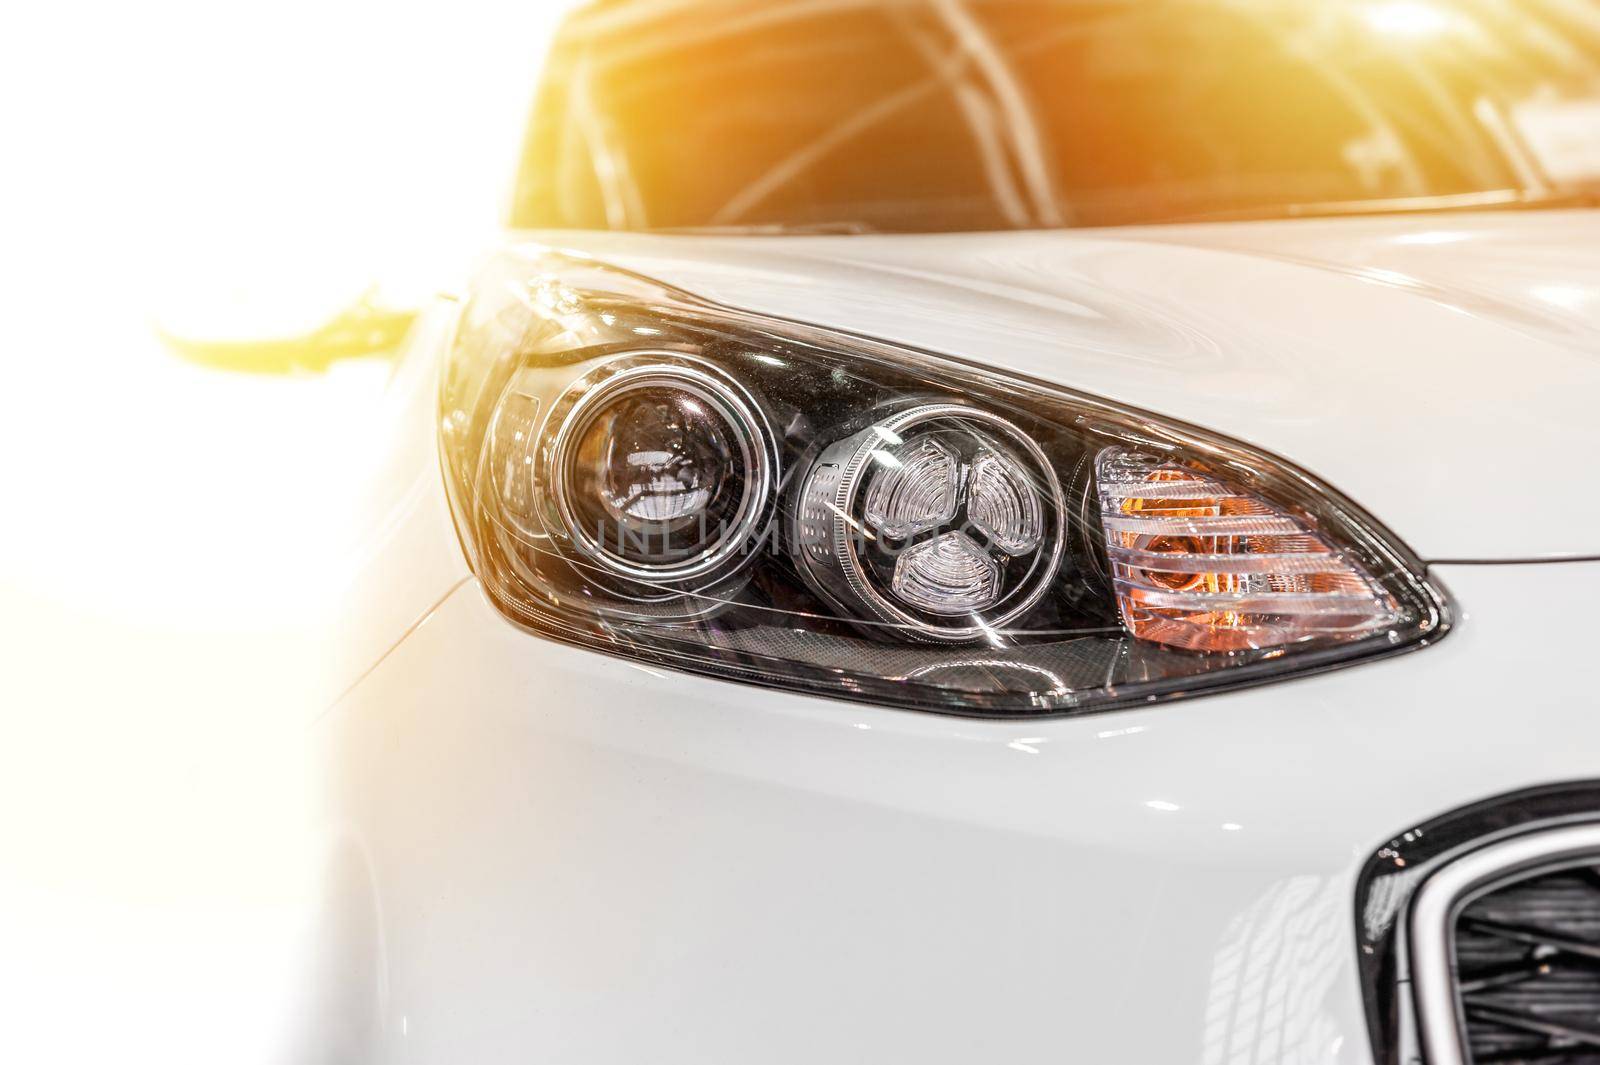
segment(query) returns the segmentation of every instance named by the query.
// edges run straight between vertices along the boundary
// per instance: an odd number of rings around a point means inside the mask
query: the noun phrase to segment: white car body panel
[[[978,721],[825,700],[686,675],[546,642],[503,619],[471,576],[452,530],[434,445],[442,308],[395,379],[390,447],[370,505],[371,546],[356,581],[336,687],[346,693],[319,721],[329,838],[345,869],[328,903],[345,935],[321,971],[329,987],[309,1037],[339,1062],[834,1062],[1371,1063],[1357,969],[1354,881],[1368,855],[1406,828],[1454,807],[1535,784],[1600,777],[1600,708],[1590,685],[1565,674],[1588,657],[1588,629],[1553,616],[1550,604],[1600,598],[1600,563],[1432,566],[1460,613],[1438,646],[1317,676],[1138,710],[1042,720]],[[1331,480],[1431,559],[1553,557],[1600,552],[1600,499],[1574,486],[1593,447],[1600,308],[1518,317],[1505,310],[1533,290],[1532,263],[1563,226],[1572,235],[1564,283],[1600,292],[1591,215],[1511,215],[1060,234],[711,240],[570,233],[541,240],[618,263],[722,302],[959,354],[1171,414],[1267,447]],[[1404,238],[1450,230],[1525,252],[1522,281],[1470,303],[1297,260],[1445,247]]]
[[[354,502],[360,534],[349,591],[341,598],[342,611],[323,683],[330,700],[345,692],[449,591],[472,576],[453,524],[441,479],[436,431],[439,359],[453,329],[456,305],[443,299],[419,318],[388,389],[374,428],[371,474],[366,483],[364,497]]]
[[[538,640],[504,621],[473,582],[454,591],[325,722],[338,807],[370,863],[383,946],[370,971],[381,1020],[378,1060],[417,1062],[1061,1062],[1369,1062],[1356,965],[1354,878],[1373,849],[1432,814],[1521,786],[1595,776],[1600,727],[1595,701],[1529,665],[1582,661],[1588,645],[1582,630],[1539,623],[1552,596],[1600,596],[1600,563],[1442,569],[1468,613],[1458,632],[1424,652],[1255,690],[1135,711],[1038,721],[974,721],[793,696],[663,671]]]

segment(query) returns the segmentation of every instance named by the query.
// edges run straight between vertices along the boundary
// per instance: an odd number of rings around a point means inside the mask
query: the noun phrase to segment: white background
[[[0,928],[0,1061],[277,1061],[305,884],[305,721],[319,709],[319,629],[338,590],[346,539],[341,507],[359,470],[363,427],[387,368],[381,363],[341,365],[325,377],[261,378],[203,369],[176,360],[155,340],[152,325],[215,333],[294,333],[376,282],[404,295],[451,284],[501,222],[529,98],[556,13],[549,4],[470,1],[433,5],[293,2],[248,7],[200,3],[27,5],[8,14],[0,46],[0,288],[5,294],[0,371]]]

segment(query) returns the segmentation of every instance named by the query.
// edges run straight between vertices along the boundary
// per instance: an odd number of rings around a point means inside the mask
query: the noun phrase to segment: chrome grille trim
[[[1429,1065],[1471,1065],[1464,1034],[1466,1030],[1457,984],[1455,937],[1457,917],[1474,898],[1512,880],[1600,861],[1600,823],[1568,825],[1511,837],[1467,853],[1434,872],[1422,884],[1413,898],[1406,924],[1413,996],[1421,1039]]]

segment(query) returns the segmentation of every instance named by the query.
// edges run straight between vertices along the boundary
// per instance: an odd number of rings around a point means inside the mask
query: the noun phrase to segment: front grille
[[[1551,784],[1490,798],[1407,827],[1373,852],[1356,883],[1355,911],[1359,965],[1375,1065],[1482,1065],[1523,1062],[1533,1065],[1600,1065],[1600,780]]]
[[[1475,899],[1459,913],[1455,928],[1457,991],[1466,1025],[1467,1058],[1476,1065],[1523,1062],[1545,1065],[1600,1065],[1600,863],[1534,875],[1505,884]]]

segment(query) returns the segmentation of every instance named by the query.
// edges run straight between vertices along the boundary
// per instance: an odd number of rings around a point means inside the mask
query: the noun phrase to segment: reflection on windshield
[[[523,226],[634,229],[727,227],[859,231],[920,231],[1118,225],[1180,218],[1273,215],[1316,208],[1368,210],[1547,198],[1600,183],[1600,0],[955,0],[794,0],[772,3],[622,0],[575,15],[558,42],[529,136],[513,220]]]

